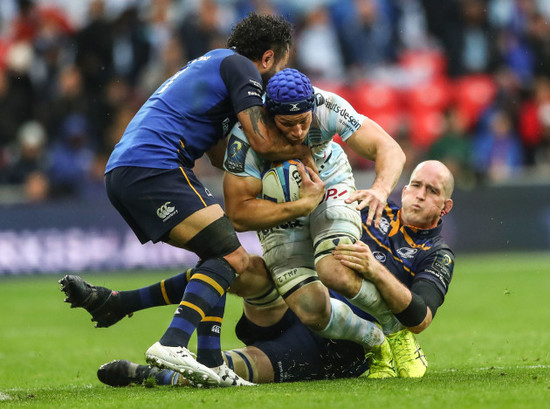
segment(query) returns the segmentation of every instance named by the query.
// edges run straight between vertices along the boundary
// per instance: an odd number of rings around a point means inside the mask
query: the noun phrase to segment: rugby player
[[[437,310],[443,302],[453,275],[455,255],[441,237],[441,217],[449,213],[454,205],[451,197],[454,187],[454,176],[442,162],[430,160],[420,163],[412,173],[408,184],[404,187],[401,195],[402,205],[401,209],[390,203],[385,208],[378,227],[364,223],[361,241],[351,244],[339,244],[333,254],[341,263],[361,274],[376,286],[383,299],[405,329],[388,336],[390,349],[387,342],[373,349],[373,362],[369,377],[377,378],[394,377],[422,377],[426,371],[427,361],[413,334],[422,332],[430,325]]]
[[[374,282],[391,309],[406,328],[388,336],[390,347],[375,349],[365,357],[362,347],[349,341],[323,339],[303,325],[283,302],[271,302],[269,308],[244,301],[244,312],[236,328],[237,335],[248,347],[223,352],[228,365],[242,377],[256,383],[338,378],[359,376],[370,366],[368,378],[419,377],[425,374],[427,362],[413,335],[427,329],[444,299],[453,274],[454,254],[441,237],[441,217],[451,211],[453,205],[451,197],[454,184],[452,174],[441,162],[428,161],[417,165],[402,193],[402,209],[390,202],[386,205],[378,227],[367,225],[368,209],[362,209],[363,230],[361,240],[351,245],[339,245],[334,252],[336,258]],[[123,360],[118,360],[102,365],[97,374],[101,381],[112,386],[123,386],[132,383],[140,383],[153,376],[158,384],[183,385],[188,383],[174,371],[161,370]],[[351,305],[355,313],[365,318],[370,318],[362,311]],[[166,282],[166,291],[173,292],[175,283]],[[342,298],[332,291],[331,296]]]
[[[405,160],[405,155],[397,143],[375,122],[356,112],[348,102],[336,94],[312,87],[310,80],[297,70],[288,68],[277,73],[270,79],[266,91],[266,106],[277,126],[289,141],[305,144],[311,148],[320,179],[300,167],[303,197],[293,202],[278,203],[261,198],[263,173],[272,167],[272,162],[263,158],[254,151],[242,129],[237,125],[230,134],[225,162],[224,195],[227,215],[239,231],[256,230],[262,245],[264,259],[278,291],[290,308],[304,324],[324,338],[353,340],[368,348],[383,343],[384,339],[377,327],[353,314],[347,304],[328,296],[327,287],[343,295],[353,304],[377,318],[386,334],[397,332],[403,327],[384,303],[374,285],[336,259],[331,253],[339,243],[353,243],[361,238],[361,217],[359,209],[367,208],[366,223],[377,227],[388,196],[400,176]],[[351,149],[363,157],[375,161],[376,177],[371,188],[357,193],[350,163],[341,146],[332,140],[337,133]],[[313,207],[304,205],[303,200],[315,192],[314,186],[324,184],[327,192],[320,201],[308,201]],[[360,198],[359,206],[352,204]]]
[[[249,269],[265,269],[262,259],[248,255],[239,242],[233,227],[220,206],[193,173],[194,162],[206,153],[214,165],[221,167],[227,136],[238,119],[253,149],[272,160],[301,157],[308,162],[312,154],[305,145],[292,145],[280,135],[265,111],[262,98],[264,82],[287,64],[293,33],[291,24],[279,17],[251,14],[235,26],[227,42],[228,48],[214,50],[190,62],[162,84],[145,103],[129,124],[110,157],[106,167],[105,178],[108,197],[142,243],[160,241],[193,251],[201,259],[165,334],[145,352],[150,363],[180,371],[194,382],[216,384],[229,373],[217,351],[198,364],[187,348],[189,339],[201,321],[208,316],[215,318],[205,325],[214,326],[221,318],[225,292],[237,275]],[[72,306],[87,308],[100,328],[108,326],[122,318],[103,315],[99,310],[105,298],[95,292],[92,297],[80,299],[74,294],[82,294],[83,283],[72,275],[60,280]]]

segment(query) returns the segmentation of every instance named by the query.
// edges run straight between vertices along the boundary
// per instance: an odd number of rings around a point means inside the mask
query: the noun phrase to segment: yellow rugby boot
[[[428,363],[422,350],[413,333],[407,329],[405,329],[393,334],[388,335],[387,338],[392,351],[398,376],[404,378],[418,378],[423,377],[427,369]]]
[[[386,338],[382,344],[372,347],[369,353],[370,364],[369,373],[367,378],[372,379],[377,379],[394,378],[398,376],[394,365],[394,361],[392,351],[387,339]]]

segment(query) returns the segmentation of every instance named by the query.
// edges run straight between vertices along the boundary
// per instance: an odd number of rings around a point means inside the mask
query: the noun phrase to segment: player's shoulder
[[[240,124],[238,122],[231,131],[229,136],[224,161],[224,167],[229,173],[238,174],[246,173],[250,176],[259,177],[259,167],[265,161],[252,149]]]
[[[253,62],[248,58],[238,53],[232,49],[215,49],[204,55],[206,56],[211,55],[215,58],[220,59],[224,66],[229,66],[238,68],[242,67],[246,67],[246,69],[253,67],[257,70]]]

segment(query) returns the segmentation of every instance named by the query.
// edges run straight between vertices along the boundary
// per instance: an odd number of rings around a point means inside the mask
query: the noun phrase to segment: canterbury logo
[[[174,206],[170,206],[171,202],[167,202],[157,209],[157,216],[162,219],[164,220],[170,217],[177,212]]]
[[[299,111],[300,108],[298,107],[298,103],[291,103],[291,108],[288,110],[292,112],[293,111]]]

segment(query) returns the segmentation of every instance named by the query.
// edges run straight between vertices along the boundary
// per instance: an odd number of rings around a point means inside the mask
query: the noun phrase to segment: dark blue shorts
[[[247,345],[255,346],[265,353],[272,363],[275,382],[285,382],[357,377],[364,373],[369,367],[363,347],[353,342],[344,340],[331,340],[320,337],[304,326],[293,312],[289,310],[276,325],[269,327],[259,327],[252,323],[243,315],[237,325],[236,332],[239,339]]]
[[[211,194],[196,177],[191,169],[181,167],[177,169],[156,169],[136,167],[118,167],[105,175],[106,188],[109,199],[135,233],[142,244],[149,241],[156,242],[167,239],[169,233],[176,225],[195,212],[208,206],[218,203]]]

